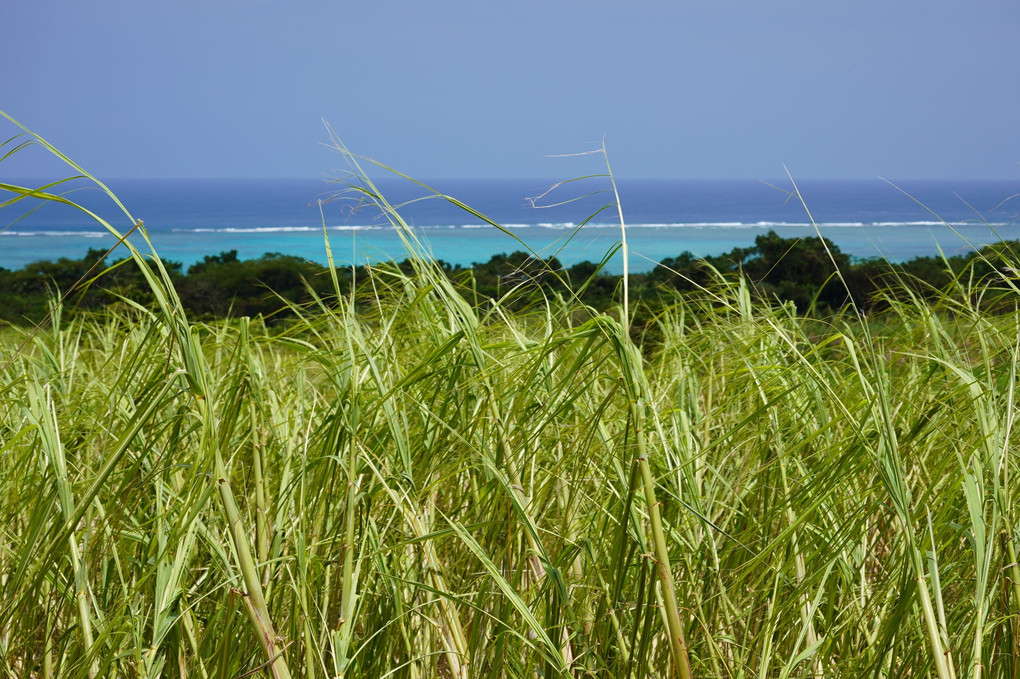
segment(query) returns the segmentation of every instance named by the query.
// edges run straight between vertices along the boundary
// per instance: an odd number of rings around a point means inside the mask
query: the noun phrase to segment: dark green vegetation
[[[769,302],[793,302],[800,313],[832,313],[853,302],[864,313],[884,308],[891,291],[933,300],[963,278],[999,286],[1005,277],[1015,277],[1015,272],[991,263],[1003,261],[1002,255],[1020,252],[1020,243],[1004,242],[972,253],[944,258],[920,257],[896,266],[882,260],[854,261],[830,241],[781,238],[772,231],[757,237],[753,246],[713,257],[697,258],[688,252],[666,260],[650,273],[630,275],[630,299],[643,307],[640,318],[647,320],[669,304],[674,291],[694,292],[722,276],[733,279],[742,275],[750,281],[757,298]],[[291,304],[301,306],[332,293],[333,285],[329,268],[302,259],[275,253],[253,260],[239,260],[234,250],[207,257],[184,271],[182,265],[163,262],[187,312],[197,320],[265,316],[271,324],[294,316]],[[69,313],[121,305],[126,300],[144,304],[153,302],[143,276],[124,258],[108,264],[100,250],[91,250],[81,259],[37,262],[15,271],[0,269],[0,320],[20,324],[34,324],[44,320],[54,297],[72,291],[67,300]],[[514,290],[514,305],[519,308],[548,295],[574,296],[579,303],[606,311],[618,301],[622,276],[601,273],[599,264],[584,262],[565,268],[554,258],[543,261],[519,250],[509,255],[501,254],[467,268],[440,263],[440,267],[468,301],[476,305],[499,299]],[[375,269],[358,268],[337,270],[342,290],[349,290],[353,280],[369,281]],[[411,262],[392,265],[406,273],[414,273]],[[835,277],[837,266],[844,280]]]

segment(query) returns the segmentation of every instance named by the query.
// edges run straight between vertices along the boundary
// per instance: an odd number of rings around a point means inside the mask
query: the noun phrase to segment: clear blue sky
[[[569,177],[576,165],[546,155],[590,150],[605,136],[616,173],[626,177],[767,178],[781,176],[784,162],[797,178],[1020,178],[1020,3],[1015,0],[841,0],[719,0],[714,2],[519,0],[513,2],[377,0],[373,2],[282,0],[221,0],[158,2],[135,0],[5,2],[0,23],[0,106],[101,177],[319,177],[343,165],[338,156],[323,149],[327,120],[351,149],[421,177]],[[51,166],[37,156],[0,164],[0,176],[49,174]],[[5,120],[0,139],[15,133]]]

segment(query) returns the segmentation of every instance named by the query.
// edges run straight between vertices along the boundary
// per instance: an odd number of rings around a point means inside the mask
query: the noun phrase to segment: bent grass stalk
[[[154,296],[164,320],[175,334],[184,364],[186,377],[192,389],[197,412],[203,424],[203,453],[211,450],[215,465],[216,482],[223,506],[224,515],[232,538],[246,588],[245,604],[256,635],[265,652],[267,661],[275,677],[290,679],[285,659],[278,649],[278,641],[262,594],[262,590],[227,475],[217,437],[208,385],[209,379],[202,352],[164,265],[156,254],[141,221],[134,219],[128,210],[108,187],[46,141],[23,126],[1,110],[0,115],[26,132],[33,142],[43,147],[60,160],[97,185],[131,221],[152,252],[151,262],[156,266],[154,273],[141,253],[126,237],[100,216],[57,195],[27,190],[5,184],[3,188],[16,194],[63,203],[86,213],[127,247]],[[80,601],[79,608],[82,612],[82,625],[87,644],[91,646],[91,625],[87,618],[86,602]],[[81,600],[86,594],[82,592],[77,595]],[[90,679],[95,676],[94,668],[90,673]],[[70,499],[65,497],[68,508]]]
[[[637,461],[641,471],[648,514],[650,519],[656,561],[664,602],[664,614],[669,632],[670,647],[676,672],[681,679],[690,679],[692,675],[686,640],[678,608],[668,548],[662,523],[660,506],[656,499],[655,484],[650,467],[644,429],[646,417],[646,383],[641,356],[630,335],[629,278],[629,250],[626,239],[626,228],[622,206],[615,180],[603,142],[602,152],[616,202],[620,223],[623,269],[623,303],[620,313],[620,323],[613,334],[620,362],[634,428],[637,451]]]

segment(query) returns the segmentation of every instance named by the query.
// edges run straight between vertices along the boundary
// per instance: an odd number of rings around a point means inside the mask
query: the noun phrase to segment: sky
[[[796,178],[1020,179],[1020,3],[1015,0],[823,0],[719,0],[711,2],[567,0],[463,1],[178,0],[174,2],[38,0],[30,3],[7,2],[0,13],[0,108],[102,178],[219,177],[324,177],[345,167],[339,154],[329,149],[328,124],[349,149],[417,177],[558,178],[591,168],[590,159],[551,157],[607,147],[614,174],[630,178],[771,178],[784,176],[784,164]],[[0,177],[52,175],[54,163],[42,153],[21,153],[0,163]],[[19,131],[0,120],[0,141]]]

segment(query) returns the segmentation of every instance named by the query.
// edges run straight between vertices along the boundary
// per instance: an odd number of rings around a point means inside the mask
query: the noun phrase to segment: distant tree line
[[[630,300],[649,313],[670,299],[672,292],[691,293],[716,285],[720,277],[745,276],[757,296],[793,303],[800,313],[826,313],[853,303],[863,312],[877,311],[890,296],[914,295],[931,300],[961,280],[972,289],[998,287],[1011,292],[1020,241],[1006,241],[965,254],[948,257],[918,257],[900,265],[877,259],[854,259],[826,239],[789,239],[770,231],[757,237],[752,247],[734,249],[718,256],[698,257],[687,251],[663,261],[652,271],[630,276]],[[293,313],[283,300],[299,306],[335,296],[333,280],[326,267],[294,256],[268,253],[257,259],[241,260],[235,250],[208,256],[184,270],[180,263],[164,262],[185,308],[197,320],[260,315],[278,323]],[[73,313],[93,311],[111,305],[133,303],[145,305],[153,301],[142,274],[130,260],[103,261],[103,251],[91,249],[82,258],[35,262],[17,270],[0,269],[0,320],[19,325],[42,322],[54,300],[66,294],[65,306]],[[509,304],[523,309],[544,295],[573,295],[583,303],[603,311],[619,299],[620,276],[603,272],[596,263],[582,262],[566,268],[554,257],[543,261],[520,251],[492,256],[488,261],[467,267],[438,263],[468,301],[480,306],[516,290]],[[341,292],[351,290],[353,281],[368,281],[384,270],[375,266],[337,269]],[[411,262],[393,264],[405,273],[414,273]]]

